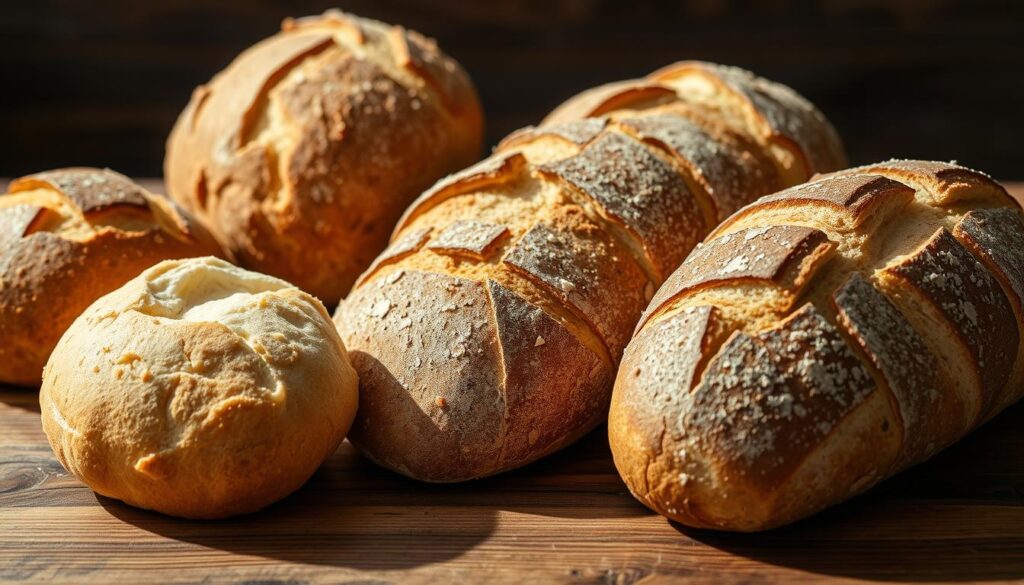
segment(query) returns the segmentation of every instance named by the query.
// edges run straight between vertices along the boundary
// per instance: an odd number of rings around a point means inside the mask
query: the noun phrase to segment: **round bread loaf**
[[[222,254],[216,242],[200,225],[166,199],[150,193],[122,175],[108,170],[70,167],[16,179],[0,199],[0,340],[0,382],[37,386],[48,356],[67,327],[89,304],[163,259]]]
[[[412,31],[333,11],[319,17],[285,21],[282,32],[247,50],[208,84],[197,88],[168,139],[165,173],[171,195],[203,220],[240,265],[286,279],[333,306],[387,243],[392,228],[406,206],[436,179],[477,159],[481,145],[482,115],[476,92],[462,67],[438,50],[434,42]]]
[[[217,518],[258,510],[299,488],[344,439],[357,408],[357,379],[345,349],[323,305],[312,296],[279,279],[247,271],[211,257],[160,263],[90,306],[68,329],[46,366],[40,397],[43,427],[58,459],[68,470],[98,493],[140,507],[189,518]]]

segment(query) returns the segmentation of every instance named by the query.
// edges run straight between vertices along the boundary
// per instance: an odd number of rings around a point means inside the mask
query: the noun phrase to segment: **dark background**
[[[955,159],[1005,179],[1024,179],[1024,161],[1019,146],[1024,120],[1024,2],[984,0],[622,1],[604,0],[379,1],[181,0],[148,1],[2,0],[0,14],[0,176],[20,175],[50,167],[73,165],[108,166],[137,177],[161,174],[163,140],[194,86],[205,81],[248,45],[275,32],[284,16],[318,13],[332,6],[413,28],[438,39],[443,49],[463,63],[478,85],[487,116],[489,145],[517,127],[538,121],[548,110],[577,91],[602,82],[641,75],[677,59],[698,58],[743,66],[792,86],[819,105],[836,124],[857,164],[890,157]]]

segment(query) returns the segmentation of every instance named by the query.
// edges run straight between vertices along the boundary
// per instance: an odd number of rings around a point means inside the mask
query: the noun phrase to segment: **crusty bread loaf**
[[[74,168],[50,171],[13,180],[6,194],[0,196],[0,340],[0,382],[38,387],[44,364],[60,337],[76,317],[97,298],[113,290],[161,260],[223,253],[215,241],[200,225],[162,196],[151,194],[122,175],[109,170]]]
[[[762,530],[791,522],[863,491],[903,468],[923,461],[1021,397],[1024,357],[1020,336],[1024,287],[1024,215],[1005,190],[985,175],[951,164],[915,161],[892,161],[837,173],[757,200],[722,223],[657,292],[623,358],[612,400],[608,431],[616,465],[633,494],[657,512],[691,526],[741,531]]]
[[[58,459],[72,473],[98,493],[141,507],[188,518],[215,518],[254,511],[280,499],[302,485],[345,436],[357,407],[357,380],[342,343],[323,305],[316,298],[278,279],[247,271],[209,257],[160,263],[91,305],[64,334],[46,367],[40,398],[43,428]]]
[[[285,21],[282,32],[249,48],[208,84],[198,88],[168,139],[165,168],[170,194],[204,221],[240,265],[287,279],[333,306],[348,290],[357,276],[385,246],[393,225],[408,204],[439,177],[478,159],[483,119],[475,90],[462,68],[439,50],[434,42],[412,31],[332,10],[321,16]]]
[[[400,221],[391,244],[362,277],[335,316],[361,379],[361,407],[350,438],[367,456],[385,466],[424,481],[459,481],[493,474],[528,463],[573,441],[605,418],[615,368],[639,316],[656,289],[713,226],[739,206],[784,184],[770,155],[745,127],[709,112],[681,109],[573,121],[520,131],[504,140],[492,157],[435,185],[413,204]],[[807,116],[807,126],[822,122],[818,116]]]
[[[805,182],[816,172],[825,172],[846,166],[845,154],[837,134],[832,126],[814,106],[790,88],[761,78],[739,68],[697,61],[683,61],[665,67],[642,79],[610,83],[584,92],[568,100],[553,111],[545,120],[545,124],[561,123],[569,120],[609,114],[620,116],[633,116],[638,112],[686,112],[701,113],[732,124],[763,146],[778,166],[778,171],[787,185]]]

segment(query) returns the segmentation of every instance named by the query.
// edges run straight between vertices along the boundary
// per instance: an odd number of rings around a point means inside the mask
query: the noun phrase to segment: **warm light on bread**
[[[69,327],[46,366],[40,400],[44,430],[61,464],[98,493],[144,508],[189,518],[217,518],[258,510],[299,488],[343,440],[357,408],[357,380],[344,347],[322,303],[286,282],[209,258],[161,262],[93,304]]]
[[[983,174],[952,164],[920,161],[891,161],[836,173],[757,200],[721,223],[656,294],[622,360],[612,400],[608,431],[616,465],[634,496],[657,512],[687,525],[737,531],[763,530],[794,521],[861,492],[902,469],[927,459],[1021,397],[1024,377],[1024,344],[1020,343],[1024,286],[1024,213],[1002,187]]]
[[[109,170],[71,167],[15,179],[6,195],[0,195],[0,340],[0,382],[31,386],[39,385],[43,367],[57,341],[73,320],[94,300],[115,289],[161,260],[223,253],[213,239],[198,223],[162,196],[151,194],[124,176]]]
[[[482,116],[476,93],[466,73],[431,40],[403,28],[333,11],[321,16],[285,21],[282,32],[249,48],[208,84],[198,88],[168,139],[165,172],[171,196],[203,220],[240,265],[287,279],[333,306],[383,247],[403,209],[436,179],[475,160],[481,146]]]
[[[713,108],[614,109],[627,103],[620,101],[576,116],[561,110],[567,119],[509,135],[488,160],[438,182],[409,208],[397,226],[392,243],[373,263],[334,315],[361,378],[361,409],[352,431],[352,442],[373,460],[409,476],[426,481],[461,481],[518,467],[567,445],[605,419],[616,367],[641,312],[661,284],[715,225],[742,205],[789,184],[761,128]],[[831,128],[818,111],[785,87],[732,69],[704,64],[701,75],[721,80],[713,86],[723,101],[738,100],[725,82],[736,77],[766,92],[763,100],[744,106],[754,120],[780,115],[800,123],[778,127],[779,138],[798,125],[802,133],[831,136]],[[643,91],[644,83],[618,84],[616,92]],[[679,102],[687,90],[660,89],[661,94]],[[789,142],[802,157],[812,158],[795,139]],[[817,170],[836,170],[825,161]]]

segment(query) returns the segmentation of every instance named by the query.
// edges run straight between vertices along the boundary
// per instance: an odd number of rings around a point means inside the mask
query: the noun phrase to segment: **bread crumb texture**
[[[44,429],[56,454],[68,470],[99,493],[134,505],[182,517],[213,518],[254,511],[298,489],[347,434],[357,406],[357,380],[345,348],[321,302],[282,280],[244,270],[212,257],[161,262],[91,305],[69,328],[47,364],[40,393]]]
[[[765,529],[794,521],[862,491],[899,470],[928,458],[1020,397],[1024,353],[1020,342],[1024,220],[1020,208],[1002,187],[983,174],[953,164],[896,160],[832,174],[760,199],[737,211],[714,230],[657,292],[627,350],[616,382],[610,417],[610,440],[616,463],[632,492],[649,507],[675,520],[695,526],[744,531]]]

